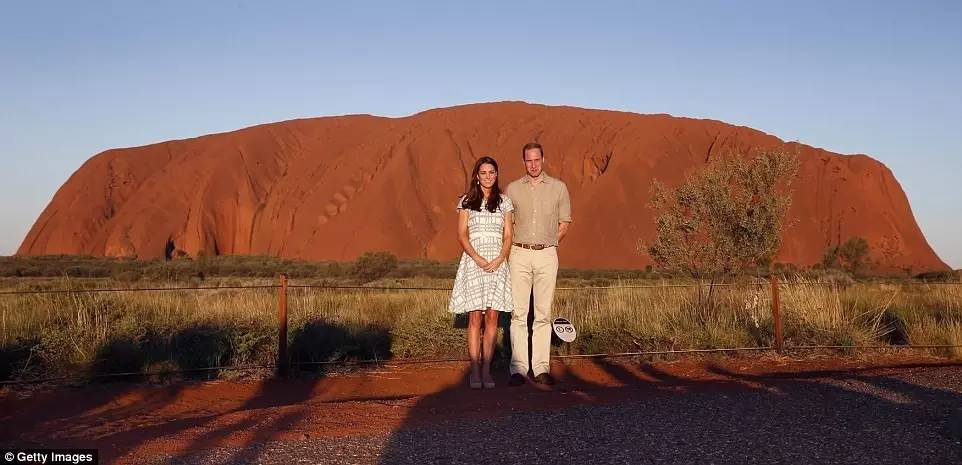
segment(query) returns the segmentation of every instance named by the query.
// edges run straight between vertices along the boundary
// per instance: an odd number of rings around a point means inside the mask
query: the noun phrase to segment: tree
[[[656,180],[653,189],[652,207],[659,213],[656,219],[657,236],[651,244],[642,243],[642,247],[660,270],[672,273],[679,273],[698,278],[710,278],[713,284],[720,276],[752,269],[771,262],[780,244],[780,234],[785,226],[784,217],[791,203],[791,181],[797,171],[798,163],[797,156],[780,152],[762,152],[755,155],[732,156],[714,161],[676,187],[668,188]]]

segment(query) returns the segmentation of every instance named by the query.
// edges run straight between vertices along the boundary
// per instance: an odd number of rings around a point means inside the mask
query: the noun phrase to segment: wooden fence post
[[[277,374],[282,377],[288,374],[289,365],[287,336],[288,330],[287,301],[287,278],[285,274],[280,274],[279,278],[278,305],[278,317],[279,321],[278,334],[278,345]]]
[[[774,272],[770,276],[772,291],[772,315],[774,326],[774,346],[777,353],[781,354],[783,350],[782,317],[781,319],[779,292],[779,287],[778,280]]]

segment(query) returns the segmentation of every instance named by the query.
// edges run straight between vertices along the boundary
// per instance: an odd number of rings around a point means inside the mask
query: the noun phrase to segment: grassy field
[[[270,364],[275,360],[277,348],[277,294],[275,289],[221,289],[210,290],[0,295],[0,380],[124,372],[153,373],[179,369]],[[771,346],[773,329],[770,287],[761,279],[747,279],[736,285],[715,288],[709,302],[706,288],[662,286],[679,280],[624,279],[613,276],[571,276],[560,279],[559,286],[579,289],[557,291],[554,315],[572,319],[580,333],[575,343],[555,346],[557,354],[570,354],[700,348]],[[289,348],[293,362],[317,362],[374,359],[465,357],[465,332],[460,321],[455,321],[446,311],[451,278],[425,277],[385,277],[368,284],[375,286],[438,287],[444,290],[345,290],[293,288],[289,290]],[[786,345],[962,345],[962,281],[952,284],[844,282],[830,286],[815,284],[810,278],[788,276],[780,292]],[[252,277],[213,277],[170,280],[150,279],[13,277],[0,279],[0,290],[77,289],[93,287],[169,287],[185,285],[214,286],[276,284],[276,279]],[[291,284],[359,284],[347,278],[292,278]],[[960,358],[960,349],[932,349],[936,353]],[[632,285],[655,285],[647,288],[605,288]],[[230,373],[213,371],[204,376],[226,376]]]

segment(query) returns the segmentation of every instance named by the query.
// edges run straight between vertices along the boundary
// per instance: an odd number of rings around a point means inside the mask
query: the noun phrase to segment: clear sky
[[[111,147],[134,146],[299,117],[363,113],[398,117],[431,108],[486,101],[512,100],[717,119],[841,153],[868,153],[890,167],[908,195],[917,219],[936,252],[953,267],[962,267],[962,155],[959,148],[962,121],[962,1],[856,1],[500,2],[307,2],[33,1],[0,3],[0,158],[5,168],[0,173],[0,255],[13,254],[34,221],[62,183],[91,155]]]

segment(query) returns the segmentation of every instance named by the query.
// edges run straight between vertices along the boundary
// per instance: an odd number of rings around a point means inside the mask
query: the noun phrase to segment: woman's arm
[[[513,212],[508,212],[505,216],[505,220],[503,236],[503,245],[501,254],[505,259],[509,258],[513,239]]]
[[[499,255],[484,268],[484,271],[492,272],[498,269],[502,263],[506,261],[509,257],[510,253],[513,235],[513,212],[508,212],[504,214],[503,240],[502,249]]]
[[[459,212],[457,234],[458,232],[458,240],[463,250],[479,267],[483,268],[488,265],[487,260],[480,256],[473,247],[470,242],[468,234],[468,226],[469,212],[465,209],[460,209]]]

